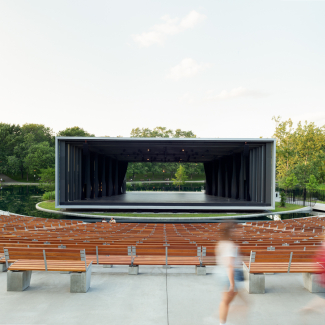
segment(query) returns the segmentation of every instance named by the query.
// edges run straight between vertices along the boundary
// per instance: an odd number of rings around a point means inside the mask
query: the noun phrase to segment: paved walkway
[[[14,183],[18,182],[14,180],[5,175],[0,173],[0,179],[3,179],[4,182]]]
[[[136,276],[127,276],[127,267],[123,266],[107,269],[94,265],[93,270],[90,290],[85,294],[71,294],[69,290],[70,276],[66,274],[60,274],[56,272],[32,272],[31,287],[23,292],[6,292],[6,273],[0,273],[0,297],[1,311],[0,324],[17,324],[24,325],[31,324],[44,325],[61,324],[78,325],[82,324],[139,325],[199,325],[220,324],[213,316],[220,301],[220,289],[214,275],[210,273],[206,276],[198,276],[194,274],[194,267],[174,267],[167,271],[159,267],[140,267],[140,274]],[[272,325],[288,324],[301,325],[307,324],[325,325],[325,314],[312,314],[307,317],[296,312],[315,296],[303,288],[302,275],[298,274],[266,275],[266,295],[244,295],[251,300],[251,307],[247,317],[240,314],[232,313],[227,324]]]
[[[0,179],[2,178],[3,180],[3,182],[0,181],[0,184],[4,186],[5,185],[39,185],[39,183],[27,182],[20,182],[12,179],[5,175],[0,173]]]

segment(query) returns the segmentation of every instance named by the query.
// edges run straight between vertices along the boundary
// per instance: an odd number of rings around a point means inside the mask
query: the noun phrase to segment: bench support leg
[[[138,275],[139,271],[139,266],[129,266],[128,273],[130,275]]]
[[[76,272],[72,272],[70,276],[70,292],[73,293],[86,293],[90,287],[91,279],[91,275],[92,265],[90,265],[87,270],[86,272],[79,272],[81,273]]]
[[[0,263],[0,272],[3,272],[7,271],[7,267],[5,263]]]
[[[103,265],[103,268],[112,268],[112,265],[106,264],[108,265]]]
[[[29,287],[32,273],[32,271],[12,271],[8,270],[7,275],[7,291],[22,291]]]
[[[197,266],[195,267],[196,269],[196,274],[199,275],[206,275],[206,267],[204,266]]]
[[[245,283],[245,287],[249,294],[264,294],[265,292],[265,275],[263,274],[256,274],[248,273],[248,269],[244,263],[243,268]]]
[[[303,278],[304,286],[309,292],[314,293],[323,293],[325,292],[325,288],[320,286],[317,282],[317,280],[318,274],[308,273],[303,273]]]

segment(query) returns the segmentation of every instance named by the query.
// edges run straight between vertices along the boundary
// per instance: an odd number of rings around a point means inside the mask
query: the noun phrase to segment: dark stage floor
[[[198,192],[129,192],[122,195],[83,200],[70,202],[67,204],[80,205],[89,205],[124,206],[186,206],[190,207],[205,206],[249,206],[253,204],[256,206],[256,202],[252,202],[208,195]]]

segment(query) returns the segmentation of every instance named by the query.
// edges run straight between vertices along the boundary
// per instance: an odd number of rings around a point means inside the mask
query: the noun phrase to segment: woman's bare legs
[[[223,293],[223,297],[219,307],[219,311],[220,323],[225,325],[227,318],[230,302],[234,299],[237,294],[237,292],[231,291],[227,292],[225,292]]]

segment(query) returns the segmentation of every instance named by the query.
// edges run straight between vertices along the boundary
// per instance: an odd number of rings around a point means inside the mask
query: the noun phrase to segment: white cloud
[[[190,58],[184,58],[179,64],[174,67],[171,68],[169,73],[166,78],[177,80],[182,78],[186,78],[194,76],[212,65],[205,63],[198,63],[194,60]]]
[[[212,96],[206,97],[206,100],[224,100],[241,97],[255,97],[255,98],[259,97],[263,97],[267,96],[267,94],[263,92],[256,90],[251,90],[243,87],[239,87],[233,89],[229,91],[225,90],[221,91],[219,94]]]
[[[148,47],[154,44],[162,45],[168,35],[174,35],[184,31],[188,29],[192,28],[200,22],[207,18],[206,16],[197,12],[194,10],[182,19],[176,18],[170,18],[169,14],[160,18],[164,21],[162,24],[157,24],[150,28],[150,31],[141,34],[137,34],[132,36],[134,41],[141,47]]]

